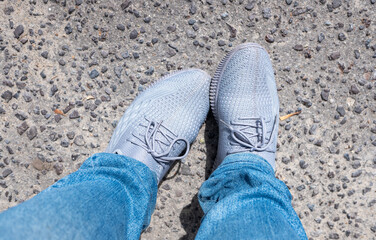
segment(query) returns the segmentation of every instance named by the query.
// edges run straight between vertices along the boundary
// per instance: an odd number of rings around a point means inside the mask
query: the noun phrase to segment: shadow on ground
[[[199,204],[198,199],[198,194],[195,194],[191,201],[191,203],[185,207],[183,209],[180,214],[180,220],[183,227],[186,233],[180,240],[190,240],[194,239],[200,226],[201,220],[204,214]],[[205,131],[206,155],[205,179],[208,179],[212,171],[212,167],[215,159],[217,149],[218,135],[218,128],[212,112],[210,111],[207,118]]]

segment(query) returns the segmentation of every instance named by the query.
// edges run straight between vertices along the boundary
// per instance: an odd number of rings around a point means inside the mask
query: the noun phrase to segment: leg
[[[210,102],[219,127],[219,139],[217,155],[214,167],[219,167],[203,185],[200,191],[199,198],[200,203],[206,215],[197,236],[198,239],[307,239],[301,224],[291,205],[291,196],[286,186],[274,177],[275,157],[277,143],[279,107],[277,89],[271,62],[267,53],[259,44],[247,43],[234,48],[221,62],[211,83]]]
[[[157,179],[155,174],[145,165],[136,160],[119,155],[104,153],[100,153],[88,158],[78,171],[62,179],[33,198],[0,214],[0,225],[1,239],[99,239],[139,239],[142,230],[149,224],[151,215],[154,209],[157,193]]]
[[[263,159],[256,155],[248,153],[232,154],[226,158],[220,166],[201,187],[199,195],[199,201],[205,215],[199,231],[197,235],[197,239],[286,239],[290,240],[295,239],[307,239],[305,232],[299,219],[291,205],[291,195],[284,183],[274,177],[274,173],[272,167]]]

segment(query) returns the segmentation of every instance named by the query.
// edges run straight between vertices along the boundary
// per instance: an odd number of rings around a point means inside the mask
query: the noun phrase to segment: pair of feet
[[[135,159],[145,164],[156,173],[158,182],[164,177],[174,161],[183,159],[188,154],[191,144],[196,138],[200,128],[206,118],[210,105],[219,126],[219,139],[217,155],[214,165],[216,169],[227,155],[236,153],[250,152],[265,158],[274,169],[278,126],[279,104],[272,66],[267,51],[257,44],[247,43],[239,46],[225,56],[219,65],[213,79],[202,70],[192,69],[175,72],[157,81],[138,96],[125,112],[118,124],[107,148],[106,152],[124,155]]]

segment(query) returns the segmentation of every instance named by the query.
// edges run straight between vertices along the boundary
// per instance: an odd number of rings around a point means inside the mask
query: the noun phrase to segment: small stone
[[[41,53],[41,56],[46,59],[48,58],[48,51],[45,51]]]
[[[301,160],[299,161],[299,165],[302,169],[306,169],[308,166],[308,164],[303,160]]]
[[[23,97],[26,103],[27,102],[31,102],[32,101],[32,97],[30,93],[26,92],[23,96]]]
[[[269,34],[265,36],[265,38],[266,42],[271,43],[275,42],[274,41],[274,37],[271,35]]]
[[[357,170],[357,171],[352,173],[351,176],[351,177],[355,178],[360,176],[362,174],[362,170]]]
[[[75,0],[75,4],[76,6],[80,6],[83,2],[83,0]]]
[[[318,140],[313,144],[316,146],[317,146],[321,147],[323,142],[322,140]]]
[[[172,25],[171,25],[167,27],[167,31],[171,32],[175,32],[176,30],[176,25],[174,24]]]
[[[80,117],[79,113],[77,112],[79,111],[74,110],[69,116],[70,119],[76,119]]]
[[[340,53],[339,52],[336,52],[332,53],[331,56],[330,54],[328,58],[330,58],[328,59],[332,61],[340,58]]]
[[[223,40],[219,40],[218,42],[218,46],[222,46],[226,45],[225,41]]]
[[[11,100],[13,96],[12,91],[11,93],[8,89],[7,91],[3,92],[1,96],[1,98],[3,98],[7,104],[10,100]]]
[[[341,42],[342,41],[346,40],[346,35],[344,33],[340,33],[338,34],[338,38]]]
[[[271,17],[271,9],[269,8],[265,8],[262,10],[263,18],[268,19]]]
[[[252,0],[253,1],[247,1],[249,2],[245,5],[245,9],[249,11],[250,11],[255,7],[256,1]]]
[[[28,117],[25,113],[21,112],[19,112],[15,114],[16,118],[17,118],[22,121],[26,120]]]
[[[78,135],[74,140],[74,144],[78,146],[83,146],[85,143],[84,139],[82,135]]]
[[[65,27],[64,29],[66,34],[68,34],[68,35],[72,33],[73,30],[69,22]]]
[[[322,33],[321,32],[318,36],[318,42],[320,43],[325,39],[325,35]]]
[[[355,95],[359,93],[360,92],[356,85],[351,85],[350,90],[349,89],[350,94],[354,94]]]
[[[189,10],[190,14],[192,15],[196,14],[197,10],[197,7],[192,3]]]
[[[64,167],[62,163],[57,163],[52,167],[54,168],[57,175],[59,175],[63,173]]]
[[[358,114],[360,114],[363,110],[361,106],[355,106],[354,108],[354,112]]]
[[[18,25],[14,31],[14,37],[18,39],[24,32],[24,28],[23,25]]]
[[[61,121],[62,117],[62,116],[58,114],[54,116],[54,119],[56,123],[59,123]]]
[[[341,0],[333,0],[332,4],[332,8],[335,9],[341,6],[342,4]]]
[[[2,174],[3,178],[5,178],[9,176],[13,171],[12,170],[8,168],[9,169],[5,169]]]
[[[27,123],[28,122],[24,122],[19,126],[17,127],[17,131],[19,135],[22,135],[29,127]]]
[[[30,140],[34,139],[37,135],[37,128],[36,126],[32,126],[29,130],[28,132],[27,130],[27,136],[29,139]]]
[[[291,5],[292,1],[293,0],[287,0],[285,1],[287,5]]]
[[[68,139],[72,140],[74,138],[75,134],[73,131],[68,132],[66,135],[68,138]]]
[[[55,94],[58,90],[58,89],[57,85],[53,85],[50,90],[51,91],[50,96],[54,96]]]
[[[121,78],[121,74],[123,70],[124,69],[120,66],[116,66],[115,68],[114,66],[114,71],[116,76],[119,78]]]
[[[99,76],[99,72],[95,69],[93,70],[89,73],[90,78],[93,79],[97,78]]]
[[[303,46],[300,44],[295,45],[293,48],[295,51],[303,51]]]
[[[136,31],[135,29],[131,31],[130,35],[130,39],[135,39],[139,36],[138,35],[137,29]]]
[[[158,41],[158,38],[152,38],[152,43],[154,46],[157,42],[158,44],[159,39]]]
[[[118,30],[125,31],[125,26],[122,24],[118,24],[117,27]]]
[[[321,92],[321,96],[322,100],[327,101],[328,101],[329,95],[329,90],[326,89]]]
[[[345,116],[346,111],[345,111],[344,107],[338,106],[336,110],[340,115],[340,116],[344,117],[342,116]]]
[[[128,8],[131,4],[132,2],[129,0],[125,1],[120,5],[120,6],[122,10],[124,10]]]
[[[354,55],[355,59],[359,59],[360,58],[360,54],[359,50],[354,50]]]

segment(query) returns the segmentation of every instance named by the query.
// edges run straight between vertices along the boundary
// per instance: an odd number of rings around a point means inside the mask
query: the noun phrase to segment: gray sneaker
[[[210,91],[210,101],[213,112],[219,126],[219,138],[217,156],[214,165],[214,169],[219,166],[227,155],[235,153],[248,152],[258,155],[267,160],[274,169],[275,167],[275,156],[277,140],[279,116],[279,103],[273,69],[268,55],[265,49],[259,45],[254,43],[246,43],[237,47],[229,53],[221,62],[211,82]]]
[[[210,76],[202,70],[194,69],[178,71],[159,80],[139,95],[127,109],[118,124],[113,134],[109,144],[105,152],[124,155],[135,159],[143,163],[156,173],[159,182],[164,176],[172,164],[176,160],[180,160],[187,156],[191,144],[196,137],[202,124],[206,118],[209,108],[209,96]]]

